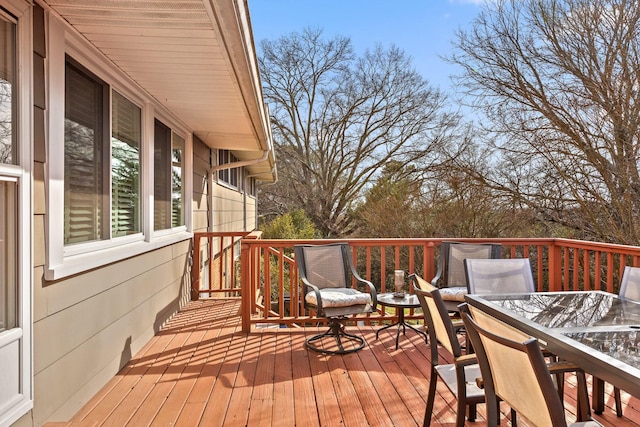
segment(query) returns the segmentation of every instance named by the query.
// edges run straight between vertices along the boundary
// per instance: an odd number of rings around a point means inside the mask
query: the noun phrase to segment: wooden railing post
[[[257,272],[259,268],[259,246],[253,247],[244,241],[260,239],[262,233],[259,231],[255,231],[244,236],[241,242],[241,255],[240,259],[242,268],[241,269],[241,317],[242,331],[246,333],[251,333],[251,319],[253,306],[256,296],[257,284],[259,280]]]
[[[192,279],[191,282],[191,300],[195,301],[199,300],[200,274],[200,240],[201,236],[197,234],[194,235],[193,252]]]
[[[241,245],[241,303],[242,331],[246,333],[251,332],[251,295],[254,293],[250,291],[253,285],[251,282],[253,275],[253,263],[250,245],[243,242]]]
[[[549,245],[548,253],[549,277],[549,291],[562,291],[562,247],[558,245],[554,242]]]

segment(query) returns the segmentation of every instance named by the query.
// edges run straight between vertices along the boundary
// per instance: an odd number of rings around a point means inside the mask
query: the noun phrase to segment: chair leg
[[[473,404],[468,405],[467,419],[472,422],[476,420],[477,416],[477,406],[475,403]]]
[[[458,396],[457,404],[456,421],[456,427],[464,427],[465,423],[466,413],[467,406],[465,401],[464,396]],[[469,412],[471,417],[471,406],[469,406]]]
[[[438,375],[436,371],[434,366],[432,365],[430,377],[429,388],[427,399],[427,404],[424,416],[423,427],[429,427],[434,406],[434,403],[438,378]]]
[[[563,406],[564,407],[564,376],[564,372],[559,372],[555,374],[555,378],[556,386],[559,396]]]
[[[614,387],[614,397],[616,409],[616,413],[617,417],[622,417],[623,415],[621,397],[620,389],[618,387]]]
[[[485,396],[486,401],[487,415],[487,427],[496,427],[499,425],[500,413],[500,407],[499,402],[496,397],[494,393],[488,393],[485,388],[486,398]]]
[[[587,386],[585,373],[582,371],[576,371],[577,383],[578,390],[577,391],[577,421],[579,422],[586,421],[590,420],[591,416]]]

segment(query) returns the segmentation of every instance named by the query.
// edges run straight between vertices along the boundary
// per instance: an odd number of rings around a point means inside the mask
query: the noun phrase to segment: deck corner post
[[[199,300],[200,295],[199,291],[200,281],[200,273],[201,275],[200,266],[201,261],[200,258],[200,244],[201,234],[197,233],[194,233],[193,240],[193,245],[192,249],[193,257],[192,256],[193,264],[191,267],[191,300],[195,301]]]
[[[242,331],[245,333],[251,333],[251,297],[254,292],[251,292],[252,286],[251,282],[253,262],[250,245],[243,240],[241,247],[241,319]]]

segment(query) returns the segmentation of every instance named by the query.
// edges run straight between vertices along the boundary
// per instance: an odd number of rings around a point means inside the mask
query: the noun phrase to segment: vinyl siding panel
[[[214,231],[246,231],[244,217],[244,195],[237,190],[219,184],[215,185],[213,206],[214,212]]]
[[[257,198],[250,196],[246,198],[246,204],[247,225],[247,230],[253,230],[258,229],[257,219],[256,215],[257,209]]]
[[[39,319],[34,323],[34,339],[37,344],[34,358],[37,407],[33,411],[36,424],[46,421],[66,420],[90,397],[94,394],[159,330],[160,326],[188,300],[189,288],[188,272],[189,240],[52,284],[47,284],[36,292]]]

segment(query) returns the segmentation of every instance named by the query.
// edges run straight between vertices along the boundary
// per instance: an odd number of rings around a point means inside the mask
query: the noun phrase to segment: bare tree
[[[640,2],[633,0],[499,0],[487,5],[470,30],[457,33],[454,54],[448,59],[465,69],[460,81],[488,118],[494,146],[500,156],[492,173],[480,174],[469,168],[486,185],[533,209],[543,219],[557,222],[573,229],[577,237],[632,244],[640,243],[639,215],[640,211],[639,141],[640,133]]]
[[[399,162],[400,167],[416,161],[427,162],[433,149],[445,140],[455,117],[443,113],[445,97],[426,82],[411,65],[411,59],[395,46],[385,50],[380,46],[359,56],[354,55],[349,38],[338,37],[328,40],[322,38],[322,31],[308,29],[273,41],[264,40],[261,44],[260,64],[265,97],[270,105],[279,165],[279,181],[277,185],[262,188],[261,199],[267,204],[260,209],[281,213],[301,207],[324,236],[345,236],[352,233],[355,226],[353,213],[355,205],[362,200],[363,190],[373,182],[389,159]]]

